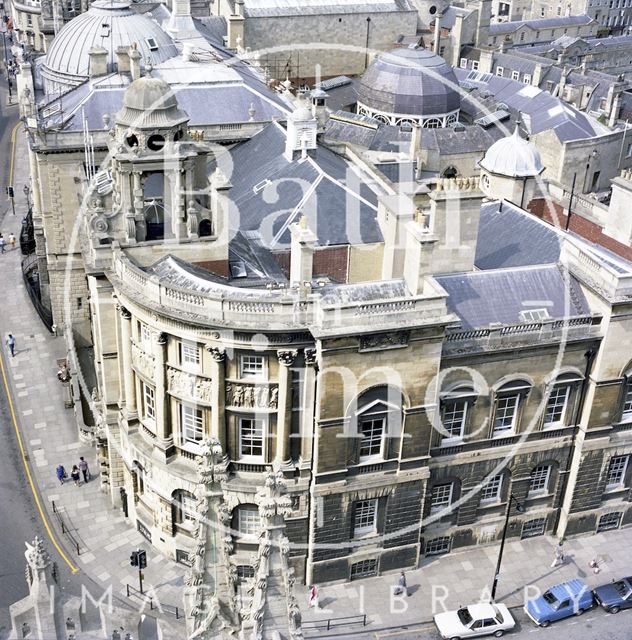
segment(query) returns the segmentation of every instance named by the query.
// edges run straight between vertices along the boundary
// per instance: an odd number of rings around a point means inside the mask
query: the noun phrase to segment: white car
[[[455,611],[441,613],[434,616],[434,621],[442,639],[459,640],[466,638],[490,635],[501,637],[505,632],[513,629],[516,623],[506,606],[502,604],[494,604],[483,603],[466,606]]]

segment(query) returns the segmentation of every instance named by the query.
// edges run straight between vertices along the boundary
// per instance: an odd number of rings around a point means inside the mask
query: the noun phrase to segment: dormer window
[[[534,309],[524,310],[520,312],[520,319],[524,322],[538,322],[549,319],[550,317],[548,310],[545,307],[540,309]]]
[[[145,39],[145,41],[150,51],[154,51],[158,50],[158,45],[156,41],[153,37],[150,37]]]

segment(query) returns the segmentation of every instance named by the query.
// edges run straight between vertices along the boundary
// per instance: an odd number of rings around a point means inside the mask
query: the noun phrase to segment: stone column
[[[279,363],[278,386],[277,428],[276,449],[275,461],[281,464],[289,460],[289,444],[291,409],[291,367],[295,360],[297,355],[297,350],[290,351],[279,351],[277,355]]]
[[[170,455],[173,447],[173,438],[170,426],[170,421],[169,408],[166,401],[167,395],[165,368],[167,341],[167,335],[161,332],[157,334],[154,344],[155,370],[154,380],[155,382],[155,402],[157,446],[164,451],[166,456]]]
[[[211,402],[212,406],[211,413],[211,437],[217,439],[221,446],[223,451],[226,451],[226,434],[225,411],[225,367],[226,353],[224,349],[212,346],[205,347],[211,356],[211,379],[212,397]]]
[[[124,307],[119,305],[120,321],[120,329],[122,356],[124,404],[124,414],[128,419],[132,416],[136,417],[137,411],[136,396],[134,374],[132,362],[131,323],[132,314]]]
[[[312,443],[314,435],[314,407],[316,387],[317,359],[317,354],[316,349],[310,348],[304,350],[304,359],[305,363],[304,376],[304,388],[301,400],[302,406],[302,419],[300,428],[301,446],[300,460],[302,465],[309,465],[312,454]]]

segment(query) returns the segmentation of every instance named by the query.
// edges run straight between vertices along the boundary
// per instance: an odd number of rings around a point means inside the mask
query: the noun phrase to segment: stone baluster
[[[225,350],[214,346],[205,347],[211,356],[211,387],[212,391],[211,406],[211,430],[210,434],[212,438],[216,438],[225,452],[226,450],[225,398],[225,368],[226,354]]]
[[[289,444],[291,409],[291,368],[297,356],[297,350],[290,351],[279,351],[277,355],[280,366],[278,376],[278,399],[277,422],[277,436],[275,461],[279,463],[283,463],[289,460]]]
[[[132,344],[131,339],[132,317],[131,313],[124,306],[119,306],[121,346],[122,351],[123,385],[125,408],[125,414],[128,419],[132,416],[136,416],[137,410],[136,395],[134,373],[132,365]]]

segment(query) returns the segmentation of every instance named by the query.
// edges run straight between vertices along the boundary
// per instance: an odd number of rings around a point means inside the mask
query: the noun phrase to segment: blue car
[[[524,609],[529,618],[539,626],[544,627],[548,626],[551,622],[575,615],[580,615],[586,610],[593,606],[593,593],[582,581],[575,579],[550,588],[540,596],[527,602]]]
[[[595,601],[607,611],[611,613],[616,613],[624,608],[632,608],[632,577],[627,577],[617,581],[597,587],[594,591]]]

